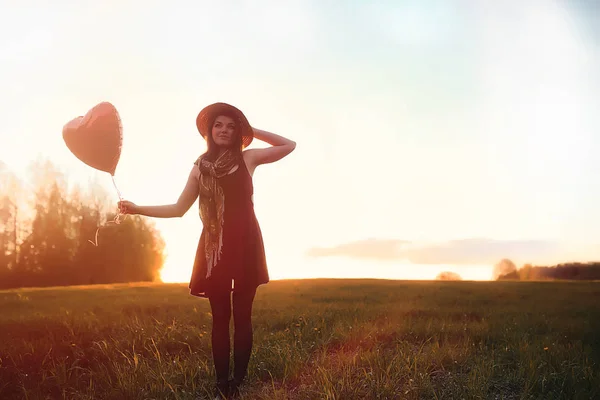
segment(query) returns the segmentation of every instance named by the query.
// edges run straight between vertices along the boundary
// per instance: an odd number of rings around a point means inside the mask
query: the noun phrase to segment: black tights
[[[229,292],[223,294],[213,295],[209,297],[213,317],[212,336],[212,351],[217,381],[222,382],[227,381],[229,376],[230,346],[230,339],[229,326],[231,315],[231,300],[233,296],[234,340],[234,379],[240,382],[245,378],[253,344],[253,334],[251,320],[252,305],[256,292],[256,288],[241,292],[234,292],[232,297]]]

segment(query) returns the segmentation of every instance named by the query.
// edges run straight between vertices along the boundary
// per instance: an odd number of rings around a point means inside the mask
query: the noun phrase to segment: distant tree
[[[545,277],[543,271],[539,267],[535,267],[530,264],[526,264],[519,268],[517,272],[519,280],[541,280],[548,279],[548,277]]]
[[[31,222],[31,231],[24,240],[23,244],[22,259],[18,276],[20,286],[25,285],[45,286],[54,285],[61,285],[69,277],[73,251],[73,240],[68,236],[67,231],[71,222],[70,207],[67,195],[67,186],[65,176],[48,161],[36,161],[30,167],[34,187],[32,208],[35,212]]]
[[[453,281],[457,281],[462,280],[461,276],[458,274],[454,272],[449,271],[445,271],[440,273],[436,276],[436,280]]]
[[[71,196],[71,212],[73,215],[73,221],[70,234],[75,238],[74,247],[74,257],[73,261],[74,267],[72,274],[74,280],[79,283],[90,284],[94,282],[99,270],[105,270],[102,261],[102,254],[101,249],[95,246],[97,238],[96,233],[104,239],[105,229],[102,225],[106,222],[105,212],[102,198],[102,191],[99,186],[91,185],[90,189],[86,191],[77,186],[73,190]]]
[[[10,273],[16,268],[19,258],[19,253],[23,231],[23,225],[24,213],[21,204],[24,198],[24,191],[22,183],[18,178],[4,163],[0,162],[0,279],[5,280],[9,279]]]
[[[493,280],[497,280],[499,277],[507,275],[517,271],[515,264],[511,260],[507,259],[503,259],[495,265],[493,269],[492,278]]]

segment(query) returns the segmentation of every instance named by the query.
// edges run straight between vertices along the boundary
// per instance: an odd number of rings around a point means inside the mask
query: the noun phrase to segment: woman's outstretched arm
[[[271,147],[260,149],[251,149],[245,151],[245,159],[249,169],[254,170],[255,167],[262,164],[271,163],[280,160],[292,152],[296,146],[296,142],[293,141],[276,134],[259,129],[253,128],[255,138],[263,141],[271,145]]]
[[[120,211],[126,214],[136,214],[158,218],[165,218],[182,217],[194,203],[198,196],[198,171],[196,166],[194,166],[190,173],[185,187],[176,203],[167,205],[145,206],[140,206],[128,201],[119,202]]]

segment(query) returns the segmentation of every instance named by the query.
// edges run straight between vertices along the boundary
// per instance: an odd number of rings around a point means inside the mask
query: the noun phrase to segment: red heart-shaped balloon
[[[107,172],[114,176],[121,155],[122,139],[122,126],[119,114],[115,107],[110,102],[102,102],[94,107],[84,116],[77,117],[65,124],[62,134],[66,145],[76,157],[88,165],[96,169]]]

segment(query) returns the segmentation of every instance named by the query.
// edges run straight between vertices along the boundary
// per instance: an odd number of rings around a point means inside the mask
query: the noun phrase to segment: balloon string
[[[116,224],[120,224],[122,220],[124,221],[127,215],[122,213],[120,206],[116,215],[113,221]],[[114,175],[111,175],[112,181],[114,186],[116,190],[120,201],[122,202],[123,200],[120,190],[119,190],[115,181]],[[123,219],[120,218],[123,217]]]
[[[96,247],[98,247],[98,234],[100,229],[105,226],[109,224],[114,224],[118,225],[126,219],[127,215],[122,213],[119,207],[117,213],[112,221],[108,221],[104,224],[98,227],[96,231],[94,241],[88,240],[90,243]],[[112,181],[114,186],[116,190],[120,201],[123,201],[122,195],[117,186],[113,175],[111,175]]]
[[[120,201],[124,200],[123,199],[121,193],[118,188],[115,181],[114,175],[111,175],[111,178],[114,186],[116,190]]]

